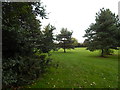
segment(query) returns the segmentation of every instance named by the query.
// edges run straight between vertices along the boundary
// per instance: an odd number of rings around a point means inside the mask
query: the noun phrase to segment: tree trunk
[[[102,58],[104,55],[104,49],[102,49],[101,56]]]
[[[65,48],[65,40],[64,43],[64,53],[66,53]]]
[[[66,53],[65,47],[64,49],[64,53]]]

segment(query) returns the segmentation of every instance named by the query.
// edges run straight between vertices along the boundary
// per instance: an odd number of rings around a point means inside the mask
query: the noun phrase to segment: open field
[[[31,88],[110,88],[117,88],[118,86],[118,51],[115,51],[114,55],[109,56],[106,58],[99,57],[100,53],[99,51],[91,52],[87,50],[84,48],[77,48],[73,50],[67,50],[67,53],[63,53],[63,50],[61,49],[58,51],[50,52],[52,53],[53,63],[59,63],[59,66],[56,68],[50,68],[50,71],[43,76],[43,78],[42,78],[37,81],[32,85],[28,86]]]

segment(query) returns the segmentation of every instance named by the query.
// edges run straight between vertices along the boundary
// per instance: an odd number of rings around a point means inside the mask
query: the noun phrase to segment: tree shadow
[[[110,59],[117,60],[118,60],[118,55],[114,54],[110,55],[103,56],[97,55],[87,56],[89,57],[101,59],[112,60]]]
[[[58,51],[54,51],[55,53],[66,54],[73,54],[75,52],[71,52],[67,51],[69,52]]]

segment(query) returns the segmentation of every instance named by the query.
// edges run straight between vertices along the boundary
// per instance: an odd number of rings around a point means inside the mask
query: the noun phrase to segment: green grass
[[[61,49],[58,51],[50,52],[52,53],[53,63],[59,63],[59,67],[57,68],[50,68],[49,72],[47,73],[41,78],[31,85],[28,86],[31,88],[110,88],[117,88],[118,86],[118,58],[117,51],[115,51],[114,55],[110,56],[109,56],[106,58],[99,57],[100,53],[99,51],[91,52],[87,50],[84,48],[77,48],[73,50],[67,50],[67,53],[63,53],[63,50]]]

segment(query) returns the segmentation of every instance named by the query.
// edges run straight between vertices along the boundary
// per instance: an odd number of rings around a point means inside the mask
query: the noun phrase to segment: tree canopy
[[[79,46],[78,45],[78,40],[76,38],[72,37],[73,45],[75,47]]]
[[[97,22],[91,24],[89,28],[86,31],[85,29],[86,34],[83,36],[86,37],[87,47],[88,50],[92,51],[97,50],[101,50],[101,56],[103,56],[106,52],[107,51],[111,48],[116,48],[118,44],[118,40],[116,38],[118,35],[119,27],[118,29],[119,25],[119,21],[118,16],[117,16],[108,9],[106,9],[102,8],[97,14],[96,12],[96,17],[95,21]]]
[[[53,35],[53,30],[57,29],[53,26],[49,24],[46,26],[45,26],[44,30],[42,32],[43,35],[41,43],[43,44],[38,47],[41,49],[43,53],[47,53],[53,49],[54,49],[54,41],[55,39]]]
[[[17,53],[21,54],[26,55],[30,53],[32,48],[35,47],[36,41],[37,43],[37,38],[40,34],[40,21],[36,19],[37,14],[38,15],[42,18],[46,18],[45,8],[39,6],[41,6],[41,3],[35,2],[37,3],[32,2],[28,2],[24,3],[24,2],[19,3],[15,2],[8,2],[6,3],[2,3],[2,28],[3,36],[2,40],[3,48],[3,57],[11,57],[15,55]]]
[[[38,16],[42,18],[46,18],[46,12],[44,8],[45,7],[41,5],[41,2],[3,2],[2,5],[2,57],[2,70],[3,68],[2,75],[2,87],[4,88],[8,88],[21,86],[32,83],[33,81],[34,80],[38,78],[41,74],[45,72],[47,68],[50,64],[51,60],[52,59],[48,57],[50,56],[39,52],[43,49],[39,48],[39,44],[41,46],[45,43],[41,42],[45,36],[47,40],[49,38],[49,34],[48,36],[44,31],[44,35],[43,32],[41,30],[41,24],[40,20],[36,19],[37,15]],[[52,35],[52,32],[53,28],[51,28],[50,31],[50,35]],[[50,40],[48,43],[51,42],[51,37]],[[47,44],[48,47],[51,44]],[[46,32],[48,31],[50,30],[46,30]]]
[[[61,33],[57,35],[57,41],[59,42],[58,46],[59,44],[59,47],[64,49],[64,52],[66,52],[65,48],[66,49],[68,49],[72,48],[73,50],[74,47],[72,38],[72,34],[73,32],[68,31],[67,28],[62,28],[60,32]]]

